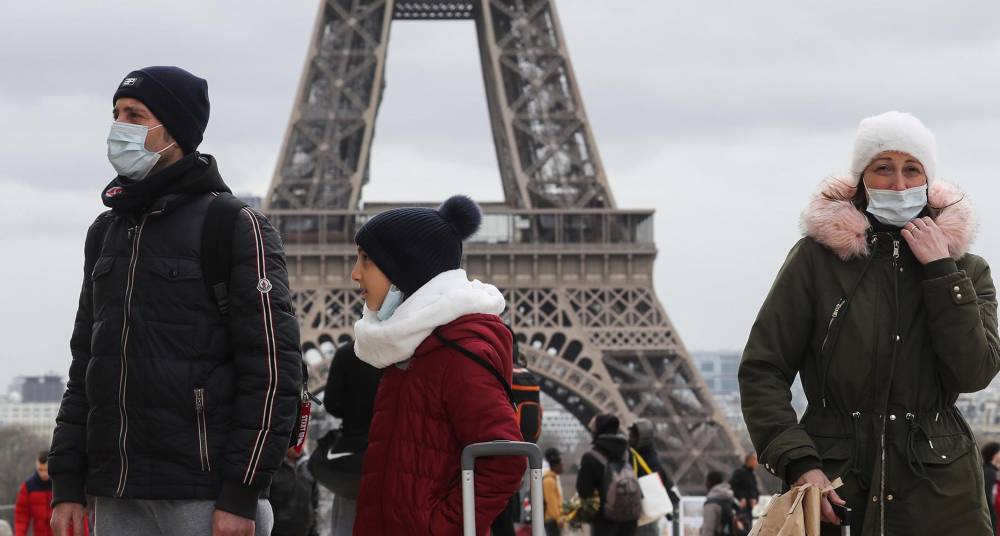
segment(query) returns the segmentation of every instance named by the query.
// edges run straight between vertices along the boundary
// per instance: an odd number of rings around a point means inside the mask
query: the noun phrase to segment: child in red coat
[[[469,279],[461,266],[462,242],[477,230],[481,222],[480,208],[467,197],[455,196],[438,208],[401,208],[384,212],[367,221],[355,238],[360,256],[351,276],[362,289],[365,306],[363,318],[355,324],[355,351],[361,360],[382,370],[364,461],[354,529],[355,536],[458,534],[462,533],[461,452],[469,444],[493,440],[521,440],[520,429],[506,392],[512,379],[512,336],[498,315],[506,308],[503,295],[493,286]],[[522,458],[503,457],[482,459],[476,464],[475,515],[478,535],[483,536],[519,487],[526,464]]]

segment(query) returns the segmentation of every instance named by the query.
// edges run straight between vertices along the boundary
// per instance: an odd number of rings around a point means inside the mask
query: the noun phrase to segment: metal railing
[[[481,229],[468,241],[472,244],[588,244],[653,244],[653,211],[647,210],[575,209],[542,209],[524,210],[502,209],[485,207]],[[286,246],[320,246],[353,243],[354,236],[365,222],[381,210],[373,209],[363,210],[268,210],[268,217],[279,232]]]

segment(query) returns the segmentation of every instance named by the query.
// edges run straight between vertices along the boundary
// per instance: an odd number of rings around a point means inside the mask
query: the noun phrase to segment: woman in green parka
[[[936,143],[933,135],[915,116],[891,111],[862,121],[856,137],[851,174],[825,180],[802,216],[805,236],[793,247],[779,273],[751,331],[739,372],[744,417],[765,469],[792,485],[810,482],[824,488],[838,476],[845,485],[823,497],[823,534],[839,534],[831,503],[852,508],[852,534],[991,536],[982,472],[973,433],[955,405],[958,395],[984,389],[1000,369],[996,292],[985,260],[968,252],[977,227],[970,202],[956,187],[936,178]],[[809,404],[800,422],[791,405],[790,385],[799,373]]]

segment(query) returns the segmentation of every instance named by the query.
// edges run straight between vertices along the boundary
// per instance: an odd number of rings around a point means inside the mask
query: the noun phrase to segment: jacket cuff
[[[86,497],[84,489],[84,478],[80,475],[69,473],[51,475],[52,487],[52,498],[51,507],[60,503],[69,502],[87,505]]]
[[[959,271],[956,261],[949,257],[948,257],[927,263],[924,267],[925,279],[934,279],[946,276]]]
[[[224,511],[242,517],[253,520],[257,519],[256,518],[258,500],[260,495],[260,490],[240,484],[228,481],[223,481],[220,494],[216,501],[216,509]]]
[[[786,482],[789,486],[793,485],[802,475],[811,470],[816,469],[822,469],[822,462],[817,458],[810,456],[798,459],[789,463],[786,467],[785,472]]]

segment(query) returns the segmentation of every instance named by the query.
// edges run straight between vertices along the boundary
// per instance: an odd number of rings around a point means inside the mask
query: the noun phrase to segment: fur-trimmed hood
[[[832,251],[845,261],[858,257],[869,255],[868,236],[870,221],[850,200],[855,191],[847,177],[832,177],[825,180],[814,194],[802,215],[801,224],[804,233]],[[972,205],[963,192],[954,185],[938,179],[929,187],[928,200],[931,207],[943,207],[933,219],[947,236],[950,255],[957,260],[966,254],[975,238],[977,222]]]

